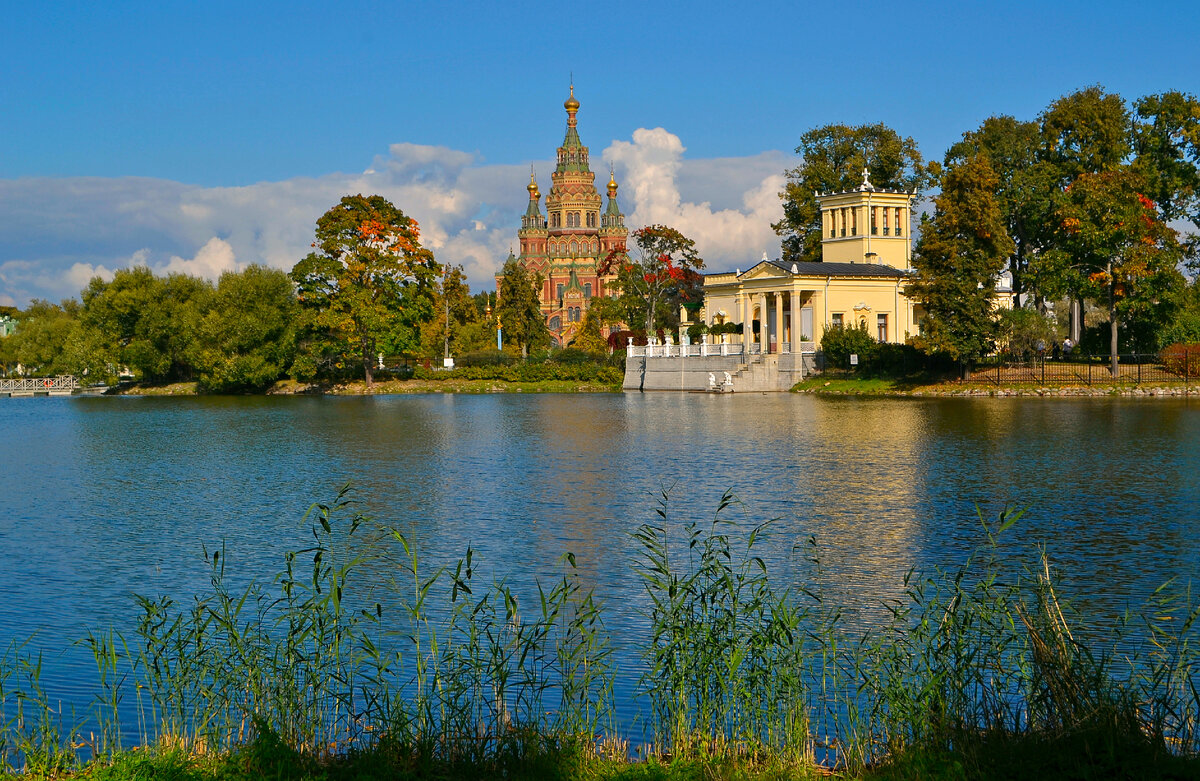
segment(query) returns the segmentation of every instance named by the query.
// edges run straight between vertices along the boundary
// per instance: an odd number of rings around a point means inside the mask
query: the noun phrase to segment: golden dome
[[[531,176],[529,185],[527,186],[527,190],[531,193],[531,197],[536,197],[539,193],[539,189],[535,179],[534,173],[531,169]]]
[[[610,179],[607,186],[609,191],[613,192],[617,190],[618,186],[615,180],[615,171],[610,171]]]
[[[570,88],[570,96],[564,103],[564,109],[571,112],[579,110],[580,104],[575,97],[573,93],[573,83]]]

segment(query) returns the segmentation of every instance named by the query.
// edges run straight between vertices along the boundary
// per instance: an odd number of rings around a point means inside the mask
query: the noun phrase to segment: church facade
[[[580,106],[572,87],[566,103],[567,123],[564,141],[557,151],[556,167],[551,175],[551,188],[546,198],[546,215],[541,212],[541,193],[533,169],[528,184],[529,202],[518,232],[520,254],[514,258],[540,280],[539,301],[555,346],[565,346],[573,339],[593,298],[616,293],[609,289],[616,275],[600,275],[600,266],[611,251],[625,252],[628,232],[616,200],[618,186],[612,172],[607,187],[607,205],[595,186],[595,176],[590,167],[588,147],[582,144],[577,127],[577,113]]]

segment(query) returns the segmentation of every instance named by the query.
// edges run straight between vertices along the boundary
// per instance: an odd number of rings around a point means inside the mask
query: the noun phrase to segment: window
[[[882,235],[886,236],[889,235],[888,214],[888,209],[884,207],[883,214],[883,220]]]
[[[836,237],[836,214],[832,211],[827,211],[826,215],[829,221],[829,237]]]
[[[851,235],[858,236],[857,216],[858,208],[850,209],[851,221]]]
[[[551,220],[551,227],[556,228],[560,227],[561,216],[559,212],[551,212],[550,216]]]
[[[843,327],[843,313],[833,313],[831,317],[832,318],[831,323],[833,327],[838,328]]]
[[[578,243],[573,240],[570,243],[570,253],[573,255],[577,254],[578,250]]]
[[[877,217],[878,207],[871,207],[870,214],[870,231],[871,235],[878,235]]]
[[[896,207],[895,212],[895,236],[902,236],[901,227],[901,209]]]
[[[847,209],[844,208],[840,210],[841,214],[841,228],[840,235],[844,238],[847,234],[847,224],[846,215]]]
[[[589,300],[592,296],[592,283],[585,283],[583,287],[584,287],[584,298]]]
[[[888,339],[888,314],[877,314],[877,337],[879,342],[886,342]]]
[[[549,330],[553,331],[557,331],[561,329],[561,321],[560,317],[556,316],[551,318],[548,325]]]
[[[564,295],[565,285],[561,283],[557,285],[557,298],[562,299]]]
[[[592,228],[596,227],[596,214],[593,212],[588,212],[587,217],[587,227]]]

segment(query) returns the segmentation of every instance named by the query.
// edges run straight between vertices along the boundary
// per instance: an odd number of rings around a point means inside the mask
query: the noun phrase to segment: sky
[[[619,202],[631,228],[661,221],[694,238],[709,270],[743,268],[780,247],[770,224],[781,216],[779,194],[802,133],[824,124],[884,122],[917,142],[926,159],[940,159],[948,146],[993,114],[1031,120],[1061,95],[1096,83],[1128,100],[1173,89],[1200,95],[1200,4],[1089,2],[826,3],[608,2],[601,3],[463,2],[76,2],[10,3],[0,33],[0,305],[25,306],[31,299],[76,297],[90,279],[134,264],[209,277],[257,263],[288,269],[309,250],[316,219],[344,194],[379,192],[416,220],[439,261],[463,265],[473,290],[485,289],[515,241],[531,164],[545,193],[565,126],[564,102],[572,79],[580,103],[579,128],[601,187],[611,164],[620,183]]]

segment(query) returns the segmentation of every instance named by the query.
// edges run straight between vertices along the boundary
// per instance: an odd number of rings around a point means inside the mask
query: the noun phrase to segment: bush
[[[553,354],[550,360],[556,363],[566,365],[577,365],[589,363],[597,363],[597,355],[575,347],[567,347]]]
[[[742,330],[742,325],[738,323],[729,322],[725,323],[717,323],[709,326],[708,331],[711,334],[729,334],[740,333]]]
[[[511,354],[498,350],[493,349],[467,353],[456,359],[456,366],[467,367],[510,366],[518,362],[518,358]]]
[[[709,331],[708,327],[704,323],[699,323],[688,326],[687,333],[690,339],[694,342],[700,340],[701,337]]]
[[[1159,353],[1159,358],[1166,370],[1181,377],[1196,378],[1200,377],[1200,343],[1176,343],[1165,348]]]
[[[508,382],[535,382],[558,381],[594,382],[611,385],[619,385],[624,379],[623,369],[594,362],[575,364],[550,363],[519,364],[511,366],[486,366],[464,367],[446,371],[439,371],[418,367],[414,372],[415,379],[439,381],[462,380],[494,380]]]
[[[821,350],[824,355],[826,366],[846,369],[850,368],[850,355],[858,354],[860,362],[870,361],[880,345],[868,331],[866,325],[856,326],[828,325],[821,340]]]
[[[611,333],[607,340],[610,347],[615,350],[623,350],[627,348],[629,338],[633,337],[633,344],[637,346],[645,346],[648,342],[647,338],[644,332],[628,330],[621,330]]]

